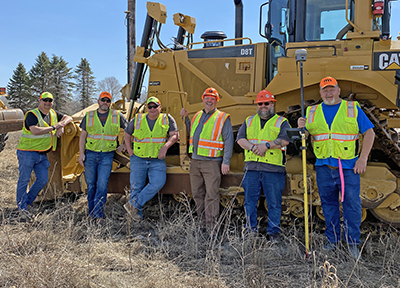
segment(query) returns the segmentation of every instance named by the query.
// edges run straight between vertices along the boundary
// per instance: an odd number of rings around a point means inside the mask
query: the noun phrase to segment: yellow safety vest
[[[330,129],[325,119],[321,104],[313,106],[307,108],[307,118],[306,129],[309,131],[313,138],[313,148],[315,156],[319,159],[325,159],[330,157],[348,160],[356,158],[358,155],[357,146],[358,148],[359,130],[357,119],[358,111],[357,106],[359,106],[358,102],[354,101],[348,101],[342,100],[339,108],[334,118]]]
[[[288,120],[281,116],[275,115],[270,119],[269,119],[261,130],[260,117],[256,114],[246,118],[246,130],[247,140],[252,144],[264,144],[267,142],[274,141],[278,136],[280,132],[282,123]],[[245,150],[245,162],[251,161],[264,163],[276,165],[284,167],[286,163],[286,159],[285,155],[286,151],[285,147],[279,149],[268,149],[265,154],[265,156],[259,156],[255,154],[249,150]]]
[[[55,151],[57,146],[57,137],[55,136],[56,130],[54,130],[48,133],[40,135],[33,135],[31,131],[27,130],[23,124],[23,130],[19,144],[17,149],[27,151],[36,151],[41,152],[49,150],[52,146],[52,150]],[[39,127],[48,127],[56,125],[58,121],[56,112],[52,109],[49,111],[50,115],[50,125],[46,123],[43,119],[41,114],[38,108],[26,112],[24,119],[25,121],[29,112],[33,113],[37,118]]]
[[[169,127],[169,120],[166,114],[160,114],[157,119],[154,126],[152,132],[150,129],[146,117],[147,113],[141,114],[136,115],[134,122],[135,129],[133,135],[134,156],[135,155],[142,158],[157,158],[160,150],[167,140],[167,138]]]
[[[222,133],[223,125],[230,115],[217,109],[216,109],[209,119],[205,122],[201,133],[200,133],[197,151],[197,155],[209,157],[219,157],[223,156],[224,142],[223,143]],[[193,153],[193,139],[194,133],[200,121],[200,119],[203,113],[203,109],[195,114],[191,122],[189,146],[189,153]]]
[[[97,152],[106,152],[115,151],[117,148],[117,138],[119,134],[120,130],[120,111],[116,110],[110,110],[106,121],[104,127],[103,127],[101,122],[97,114],[97,110],[93,110],[86,113],[86,130],[88,134],[86,142],[86,149]]]

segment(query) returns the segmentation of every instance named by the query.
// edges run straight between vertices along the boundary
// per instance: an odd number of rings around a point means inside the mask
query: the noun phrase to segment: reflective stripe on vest
[[[194,116],[191,123],[190,130],[191,134],[190,132],[189,147],[189,152],[191,153],[194,151],[190,151],[190,148],[191,146],[193,150],[193,137],[195,129],[193,129],[193,124],[196,123],[197,123],[196,126],[197,127],[200,117],[201,119],[202,111],[198,111]],[[193,130],[193,134],[192,132]]]
[[[276,140],[279,135],[281,128],[282,123],[288,120],[281,116],[275,115],[265,123],[263,129],[261,129],[261,121],[258,115],[256,113],[255,115],[249,116],[246,120],[246,130],[247,140],[252,144],[264,144]],[[255,154],[249,150],[245,150],[245,162],[253,161],[254,162],[260,162],[284,167],[286,163],[286,154],[285,156],[286,146],[279,149],[267,149],[265,156],[259,156]]]
[[[354,101],[346,101],[347,103],[347,116],[351,118],[355,118],[355,106]]]
[[[134,142],[141,143],[165,143],[167,139],[166,137],[159,137],[161,138],[153,137],[149,137],[141,139],[134,137]]]
[[[329,140],[330,136],[329,137],[329,133],[327,133],[323,134],[313,135],[313,140],[316,141],[322,141]]]
[[[314,122],[315,112],[318,106],[319,105],[313,105],[315,106],[311,106],[309,114],[309,118],[308,116],[307,119],[308,123],[310,123]]]
[[[331,134],[332,140],[343,141],[354,141],[358,139],[359,138],[358,134],[341,134],[333,133]]]
[[[222,132],[223,126],[225,122],[230,115],[216,109],[214,112],[204,124],[202,130],[200,134],[199,139],[197,150],[197,155],[208,157],[219,157],[223,156],[224,142],[222,136]],[[200,121],[203,111],[201,110],[195,114],[192,120],[191,127],[189,145],[189,152],[193,154],[193,139],[194,133]]]
[[[169,120],[167,114],[160,114],[157,119],[151,132],[146,117],[147,113],[143,114],[142,113],[135,116],[134,125],[135,129],[133,135],[134,154],[139,157],[144,158],[157,158],[159,151],[164,144],[167,140],[167,138],[169,127]]]
[[[97,114],[97,110],[93,110],[86,113],[86,130],[88,134],[86,144],[86,149],[93,151],[100,152],[106,152],[115,151],[117,147],[117,138],[119,134],[120,128],[119,118],[120,112],[117,110],[110,110],[105,123],[103,126]]]
[[[355,150],[358,146],[356,143],[359,138],[359,129],[357,119],[358,110],[357,109],[358,103],[354,101],[347,101],[343,100],[334,118],[330,130],[323,114],[323,110],[321,105],[316,105],[307,109],[307,122],[306,127],[312,136],[314,152],[317,158],[324,159],[331,157],[345,159],[354,159],[359,153]]]
[[[41,152],[49,150],[51,147],[54,152],[57,146],[57,138],[55,137],[56,129],[48,133],[40,135],[34,135],[31,131],[26,129],[24,124],[23,126],[23,131],[18,147],[19,150],[30,151],[36,151]],[[28,113],[33,113],[36,117],[38,121],[38,127],[48,127],[56,125],[58,121],[56,112],[51,108],[49,112],[50,120],[50,125],[45,122],[38,108],[26,112],[24,119],[25,121]]]

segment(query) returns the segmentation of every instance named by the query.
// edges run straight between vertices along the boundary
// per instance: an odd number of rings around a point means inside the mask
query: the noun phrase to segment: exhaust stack
[[[241,0],[234,0],[235,6],[236,6],[235,11],[235,38],[242,38],[243,36],[243,5]],[[235,40],[235,45],[239,45],[242,44],[242,40]]]

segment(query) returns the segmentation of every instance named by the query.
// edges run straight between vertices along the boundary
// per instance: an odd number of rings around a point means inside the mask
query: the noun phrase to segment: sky
[[[38,55],[45,52],[50,59],[54,55],[61,57],[74,69],[80,62],[82,58],[86,58],[89,62],[97,82],[113,75],[123,87],[127,82],[127,31],[124,11],[127,10],[128,0],[71,0],[67,1],[49,0],[0,0],[0,44],[0,87],[5,87],[20,61],[29,72]],[[201,42],[201,34],[206,31],[222,31],[230,38],[234,38],[234,30],[235,8],[233,0],[204,0],[200,1],[190,0],[183,1],[171,0],[163,0],[159,2],[166,6],[167,12],[166,24],[161,27],[161,38],[164,44],[172,43],[171,37],[175,37],[179,28],[173,24],[173,14],[180,13],[196,18],[196,29],[194,35],[194,42]],[[259,13],[260,5],[267,1],[249,0],[243,0],[244,10],[244,19],[243,36],[251,38],[253,42],[263,42],[266,40],[258,35],[259,27]],[[141,0],[136,0],[136,42],[139,46],[147,12],[146,5],[147,1]],[[391,31],[395,38],[400,31],[400,18],[393,15],[400,15],[400,1],[392,3],[392,18]]]

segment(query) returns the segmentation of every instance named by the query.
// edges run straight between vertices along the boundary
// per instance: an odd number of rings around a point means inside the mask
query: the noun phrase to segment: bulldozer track
[[[8,134],[6,133],[1,133],[0,136],[0,152],[4,150],[6,143],[6,142],[8,138]]]
[[[360,104],[367,116],[374,125],[375,140],[379,145],[386,156],[392,160],[397,166],[400,171],[400,146],[398,140],[398,136],[397,132],[393,129],[387,128],[387,121],[380,119],[380,110],[378,109],[368,101],[359,101]]]

